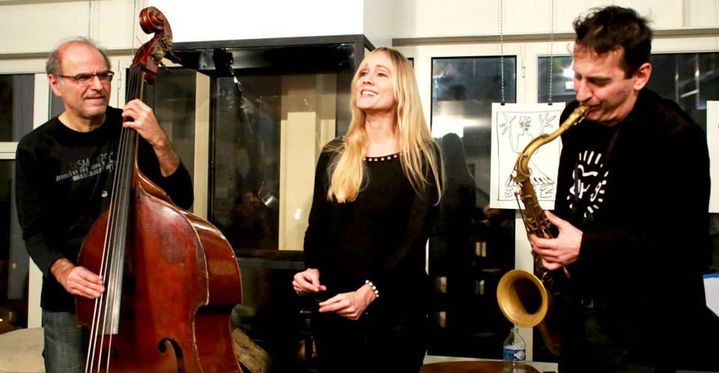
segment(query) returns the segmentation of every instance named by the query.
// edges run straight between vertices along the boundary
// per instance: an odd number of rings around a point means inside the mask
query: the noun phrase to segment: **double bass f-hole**
[[[94,223],[81,248],[78,263],[101,276],[105,282],[105,291],[99,299],[76,298],[78,323],[90,330],[85,372],[242,372],[232,348],[230,313],[234,305],[243,302],[240,272],[233,249],[219,230],[210,223],[174,205],[167,193],[142,173],[137,160],[138,135],[133,129],[121,128],[112,193],[109,206]],[[154,34],[153,38],[138,49],[128,73],[126,102],[142,98],[144,83],[154,83],[163,58],[172,58],[172,31],[164,15],[155,7],[147,7],[140,12],[140,25],[145,32]]]

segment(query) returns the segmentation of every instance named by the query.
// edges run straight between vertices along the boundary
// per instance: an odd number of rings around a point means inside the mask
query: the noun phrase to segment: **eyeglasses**
[[[111,71],[107,70],[108,71],[104,71],[96,73],[83,73],[77,74],[73,76],[63,75],[57,75],[60,77],[73,80],[77,83],[82,84],[87,84],[92,81],[93,77],[97,77],[102,82],[108,82],[112,81],[115,73]]]

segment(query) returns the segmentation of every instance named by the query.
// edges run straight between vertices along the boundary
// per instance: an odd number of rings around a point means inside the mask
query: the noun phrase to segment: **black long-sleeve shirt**
[[[710,187],[708,151],[705,132],[675,104],[644,88],[628,118],[612,127],[586,120],[563,134],[555,212],[583,231],[579,260],[568,267],[572,275],[571,283],[577,294],[601,299],[610,315],[613,325],[627,340],[650,351],[656,359],[670,358],[680,346],[691,346],[692,336],[701,334],[701,320],[707,321],[702,276],[709,264],[708,221],[708,204]],[[562,120],[578,105],[576,101],[565,107]]]
[[[95,130],[85,133],[75,131],[62,124],[56,116],[21,139],[17,147],[16,160],[16,195],[19,220],[28,253],[44,274],[41,305],[45,310],[74,312],[74,299],[57,281],[50,271],[52,264],[59,259],[66,258],[75,264],[82,243],[93,222],[109,204],[113,180],[122,121],[121,110],[108,107],[105,123]],[[141,171],[166,191],[176,205],[187,210],[193,203],[192,180],[183,164],[171,175],[165,178],[161,174],[158,161],[150,145],[142,139],[138,147]]]
[[[319,269],[321,283],[327,286],[327,297],[344,292],[354,291],[363,285],[365,280],[370,280],[378,287],[381,297],[370,306],[374,308],[380,304],[393,309],[401,308],[406,309],[416,308],[418,312],[424,312],[427,300],[428,277],[425,271],[425,246],[435,208],[433,204],[436,200],[431,187],[427,196],[420,196],[413,188],[402,170],[398,154],[381,157],[365,157],[366,172],[364,184],[355,201],[340,204],[326,199],[330,181],[328,167],[335,153],[323,151],[319,159],[316,170],[313,202],[304,244],[307,266]]]

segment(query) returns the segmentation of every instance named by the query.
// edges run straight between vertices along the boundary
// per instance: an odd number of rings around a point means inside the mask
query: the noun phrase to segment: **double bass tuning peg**
[[[175,54],[172,50],[173,49],[168,49],[164,57],[174,63],[179,64],[181,63],[181,61],[180,57]],[[163,63],[163,67],[165,67]]]
[[[170,51],[164,55],[164,59],[165,58],[175,63],[180,63],[180,61],[179,57]],[[158,67],[162,69],[163,71],[167,73],[172,74],[172,70],[168,69],[166,64],[161,60],[160,59],[157,63]]]

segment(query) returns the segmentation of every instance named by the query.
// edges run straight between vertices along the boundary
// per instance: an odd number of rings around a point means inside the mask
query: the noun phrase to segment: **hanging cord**
[[[554,58],[553,54],[554,32],[554,20],[555,4],[555,0],[551,0],[551,14],[550,37],[550,50],[548,82],[548,105],[552,105],[553,76],[553,58]]]
[[[92,39],[91,29],[92,19],[93,18],[92,15],[92,0],[88,0],[88,18],[87,33],[87,37],[88,39]]]
[[[500,75],[501,97],[501,105],[505,105],[506,100],[505,99],[505,94],[504,71],[504,51],[503,28],[503,0],[499,0],[499,14],[500,38]]]
[[[130,43],[130,47],[132,51],[133,56],[136,50],[134,42],[135,42],[137,38],[136,34],[137,24],[138,26],[137,17],[137,0],[133,0],[133,10],[131,16],[130,24],[132,25],[131,30],[132,30]]]

